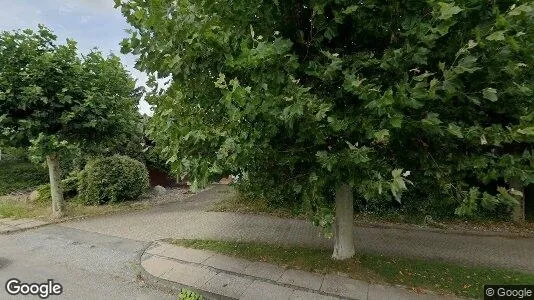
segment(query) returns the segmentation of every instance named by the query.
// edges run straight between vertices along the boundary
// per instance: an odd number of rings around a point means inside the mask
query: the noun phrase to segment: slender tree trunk
[[[335,200],[336,212],[335,219],[334,236],[335,240],[334,251],[332,257],[337,260],[342,260],[350,258],[355,254],[354,244],[353,217],[354,219],[353,197],[351,187],[347,184],[343,183],[336,191]]]
[[[512,216],[514,222],[524,222],[525,220],[525,193],[520,181],[518,178],[514,178],[509,182],[510,188],[514,189],[523,193],[523,197],[516,196],[517,201],[518,200],[519,204],[514,207]]]
[[[63,190],[61,184],[61,173],[58,154],[51,154],[46,157],[47,163],[49,170],[50,186],[51,190],[52,206],[52,218],[56,219],[61,218],[64,214],[64,205]]]

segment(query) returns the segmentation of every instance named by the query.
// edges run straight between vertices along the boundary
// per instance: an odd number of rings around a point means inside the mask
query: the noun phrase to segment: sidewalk
[[[21,219],[1,218],[0,216],[0,234],[6,234],[11,233],[17,231],[38,227],[48,224],[48,223],[41,221],[33,219],[27,218]]]
[[[397,287],[373,284],[335,275],[323,275],[296,270],[283,268],[275,265],[261,262],[254,262],[242,259],[218,254],[213,252],[180,247],[162,242],[153,242],[140,257],[140,264],[144,271],[149,274],[145,280],[154,281],[163,280],[168,284],[175,284],[175,289],[186,288],[198,291],[210,299],[230,298],[236,299],[362,299],[455,299],[451,296],[441,296],[430,294],[418,294],[403,288]]]
[[[146,242],[167,238],[184,239],[206,239],[266,243],[333,249],[332,241],[321,235],[319,229],[306,220],[284,219],[270,216],[208,211],[213,204],[231,195],[232,190],[225,186],[216,186],[211,189],[192,196],[180,202],[161,205],[150,209],[70,221],[61,224],[61,226]],[[470,266],[485,266],[512,269],[534,273],[534,260],[531,253],[534,248],[534,238],[510,238],[498,236],[483,236],[441,232],[432,232],[427,230],[355,226],[354,230],[356,251],[360,253],[377,253],[394,256],[447,261]]]

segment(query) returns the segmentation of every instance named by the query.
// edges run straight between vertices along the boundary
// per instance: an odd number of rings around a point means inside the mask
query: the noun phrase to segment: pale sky
[[[104,54],[113,53],[121,57],[123,63],[137,81],[137,85],[144,85],[147,75],[134,69],[135,59],[132,55],[124,55],[120,53],[120,41],[127,36],[125,29],[129,27],[119,10],[113,8],[114,0],[0,0],[0,31],[29,28],[36,29],[38,24],[43,24],[52,30],[58,37],[58,41],[62,43],[66,38],[70,38],[78,42],[80,52],[86,52],[95,47],[101,50]],[[150,114],[150,106],[143,100],[139,107],[140,112]]]

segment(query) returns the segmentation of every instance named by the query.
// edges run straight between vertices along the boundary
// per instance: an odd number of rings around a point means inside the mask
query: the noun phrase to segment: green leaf
[[[514,196],[516,196],[522,198],[524,197],[524,195],[521,191],[517,190],[516,190],[512,188],[513,189],[510,189],[509,193]]]
[[[393,116],[392,116],[390,120],[390,123],[392,127],[397,128],[401,128],[403,120],[403,115],[397,114]]]
[[[499,201],[496,197],[484,192],[481,201],[481,205],[484,209],[489,210],[491,211],[495,209],[499,202]]]
[[[426,118],[422,120],[423,124],[433,126],[441,124],[443,122],[438,118],[439,116],[439,114],[435,113],[428,113]]]
[[[472,40],[470,40],[468,41],[468,45],[467,49],[471,49],[477,46],[478,44]]]
[[[482,69],[479,67],[477,67],[475,63],[477,62],[478,58],[478,57],[472,55],[468,55],[459,60],[457,66],[454,67],[454,72],[457,74],[468,73],[472,73],[476,71]]]
[[[504,31],[497,31],[487,36],[486,39],[492,41],[501,41],[505,40]]]
[[[460,13],[462,10],[459,6],[455,6],[454,4],[442,2],[439,2],[440,10],[440,14],[439,19],[444,20],[450,19],[450,18],[456,14]]]
[[[511,16],[515,16],[520,15],[523,13],[529,13],[533,11],[534,9],[532,6],[526,3],[516,7],[512,7],[509,13],[507,13]]]
[[[448,127],[448,132],[455,136],[459,138],[463,138],[465,136],[463,136],[461,127],[453,123],[450,123]]]
[[[484,98],[489,100],[493,102],[495,102],[498,100],[497,91],[496,89],[492,88],[487,88],[482,91],[483,95]]]
[[[422,81],[427,78],[435,74],[436,73],[426,72],[422,74],[414,77],[413,79],[416,81]]]
[[[373,135],[376,142],[383,143],[387,142],[389,139],[390,134],[388,130],[387,129],[383,129],[383,130],[378,131],[373,134],[375,135]]]
[[[390,190],[396,201],[401,202],[401,196],[403,192],[407,190],[406,182],[411,183],[411,182],[404,178],[404,177],[402,173],[403,169],[393,169],[391,173],[393,178],[390,184]]]
[[[534,127],[528,127],[526,128],[525,128],[517,130],[518,133],[531,136],[534,136]]]
[[[351,14],[356,11],[358,10],[359,6],[357,5],[353,5],[349,6],[342,11],[342,13],[347,15]]]

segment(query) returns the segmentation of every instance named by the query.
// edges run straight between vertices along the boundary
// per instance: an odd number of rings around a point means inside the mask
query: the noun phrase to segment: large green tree
[[[56,218],[62,216],[64,203],[61,184],[60,163],[61,153],[71,148],[101,152],[102,148],[111,147],[123,136],[129,136],[132,129],[137,127],[140,120],[136,106],[139,98],[135,92],[135,83],[116,56],[103,57],[100,52],[93,51],[85,55],[78,54],[75,41],[69,40],[61,45],[56,43],[56,36],[48,29],[40,25],[38,31],[26,30],[0,33],[0,140],[3,144],[31,149],[34,156],[45,158],[49,168],[50,181],[52,196],[52,216]]]
[[[156,81],[150,101],[155,105],[152,134],[158,146],[179,174],[189,176],[197,184],[206,184],[212,174],[239,173],[248,190],[265,197],[278,197],[302,203],[320,225],[334,224],[335,241],[334,258],[345,259],[354,253],[352,222],[353,214],[353,193],[369,201],[401,201],[402,192],[425,199],[433,197],[456,203],[458,215],[516,206],[521,186],[534,182],[532,145],[534,133],[533,88],[534,80],[534,11],[532,2],[524,0],[489,1],[485,0],[436,1],[266,0],[188,0],[176,1],[154,0],[115,0],[132,27],[130,38],[123,41],[123,51],[138,55],[137,67],[159,79],[170,78],[170,85],[165,92],[157,91]],[[335,214],[328,208],[335,202]]]

